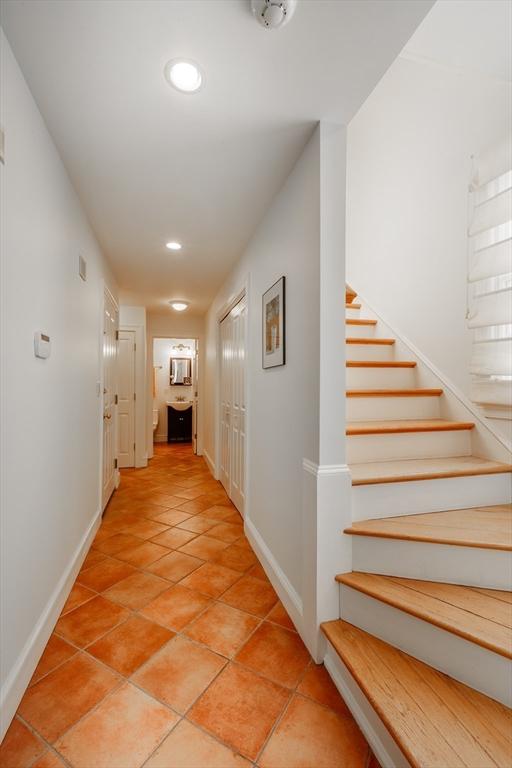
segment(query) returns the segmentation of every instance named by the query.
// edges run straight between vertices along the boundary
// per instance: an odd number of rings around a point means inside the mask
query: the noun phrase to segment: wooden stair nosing
[[[345,304],[345,308],[348,309],[360,309],[361,307],[361,303],[347,302]]]
[[[337,620],[323,623],[321,629],[413,768],[463,768],[495,768],[509,768],[512,760],[512,718],[510,710],[493,700],[344,621]]]
[[[413,368],[417,366],[416,361],[402,361],[368,360],[346,360],[346,367],[355,368]]]
[[[510,505],[492,505],[488,507],[480,507],[447,511],[359,521],[346,528],[343,533],[350,535],[423,542],[427,543],[488,549],[512,552],[512,504]],[[508,593],[500,593],[499,599],[504,599]],[[508,601],[512,602],[512,595]]]
[[[395,344],[395,339],[390,338],[356,337],[346,337],[346,344],[373,345],[388,345],[390,346]]]
[[[442,479],[452,478],[503,474],[512,472],[512,465],[505,464],[499,465],[491,465],[487,467],[435,471],[429,472],[425,471],[421,471],[416,474],[407,474],[387,476],[379,476],[356,479],[352,478],[352,486],[372,485]]]
[[[467,587],[379,575],[354,572],[335,576],[338,582],[417,618],[427,622],[506,658],[512,659],[512,629],[509,616],[507,625],[479,614],[475,611],[470,611],[454,604],[456,599],[452,597],[452,602],[435,595],[442,594],[443,587],[447,594],[452,593],[469,596],[474,602],[489,603],[495,610],[496,615],[503,618],[506,613],[510,614],[504,604],[473,592]]]
[[[350,318],[345,320],[346,325],[355,326],[377,326],[377,320],[369,319]]]
[[[444,391],[440,388],[414,388],[412,389],[366,389],[346,390],[346,397],[422,397],[441,396]]]
[[[390,420],[386,425],[385,421],[351,422],[347,422],[346,433],[347,436],[377,435],[388,434],[402,434],[432,432],[457,431],[468,431],[473,429],[475,424],[471,422],[458,422],[440,419],[433,419],[431,420]]]

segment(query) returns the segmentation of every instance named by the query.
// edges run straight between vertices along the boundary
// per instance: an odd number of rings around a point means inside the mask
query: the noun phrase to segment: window
[[[473,332],[473,347],[471,365],[471,399],[484,407],[487,415],[502,418],[512,419],[512,169],[510,143],[496,148],[485,158],[480,158],[475,164],[475,173],[470,188],[469,217],[468,326]]]

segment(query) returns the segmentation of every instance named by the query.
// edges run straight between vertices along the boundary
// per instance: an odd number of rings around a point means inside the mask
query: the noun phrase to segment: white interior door
[[[103,378],[103,439],[102,462],[102,506],[105,507],[117,483],[116,452],[116,406],[115,401],[117,377],[117,348],[118,308],[110,292],[105,288],[104,296],[102,370]]]
[[[221,323],[221,480],[235,506],[243,513],[245,500],[246,414],[245,358],[246,352],[246,301],[244,296]]]
[[[220,480],[230,496],[230,433],[231,411],[231,380],[232,376],[231,359],[231,336],[232,326],[230,314],[220,323],[221,363],[220,390]]]
[[[135,330],[119,330],[118,357],[118,413],[117,436],[117,455],[119,467],[133,467],[135,463]]]

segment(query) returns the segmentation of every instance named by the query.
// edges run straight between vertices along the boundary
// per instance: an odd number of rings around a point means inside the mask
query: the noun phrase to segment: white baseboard
[[[211,473],[214,478],[214,479],[218,479],[216,476],[216,470],[215,465],[206,449],[203,447],[202,451],[202,455],[204,458]]]
[[[3,738],[17,709],[57,621],[99,525],[101,521],[101,511],[97,511],[82,539],[72,556],[68,565],[57,584],[27,641],[21,651],[15,664],[9,673],[0,691],[0,743]]]
[[[367,740],[382,768],[410,768],[410,764],[396,744],[373,708],[340,658],[331,644],[327,640],[327,649],[324,661],[325,666],[328,672]]]
[[[245,532],[268,577],[295,626],[300,635],[303,631],[303,606],[301,598],[278,563],[252,522],[246,517],[244,521],[244,526]]]

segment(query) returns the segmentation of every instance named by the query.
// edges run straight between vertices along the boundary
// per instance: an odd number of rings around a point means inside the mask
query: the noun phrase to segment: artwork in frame
[[[263,365],[264,369],[285,365],[285,277],[283,276],[270,288],[263,294],[262,321]]]

